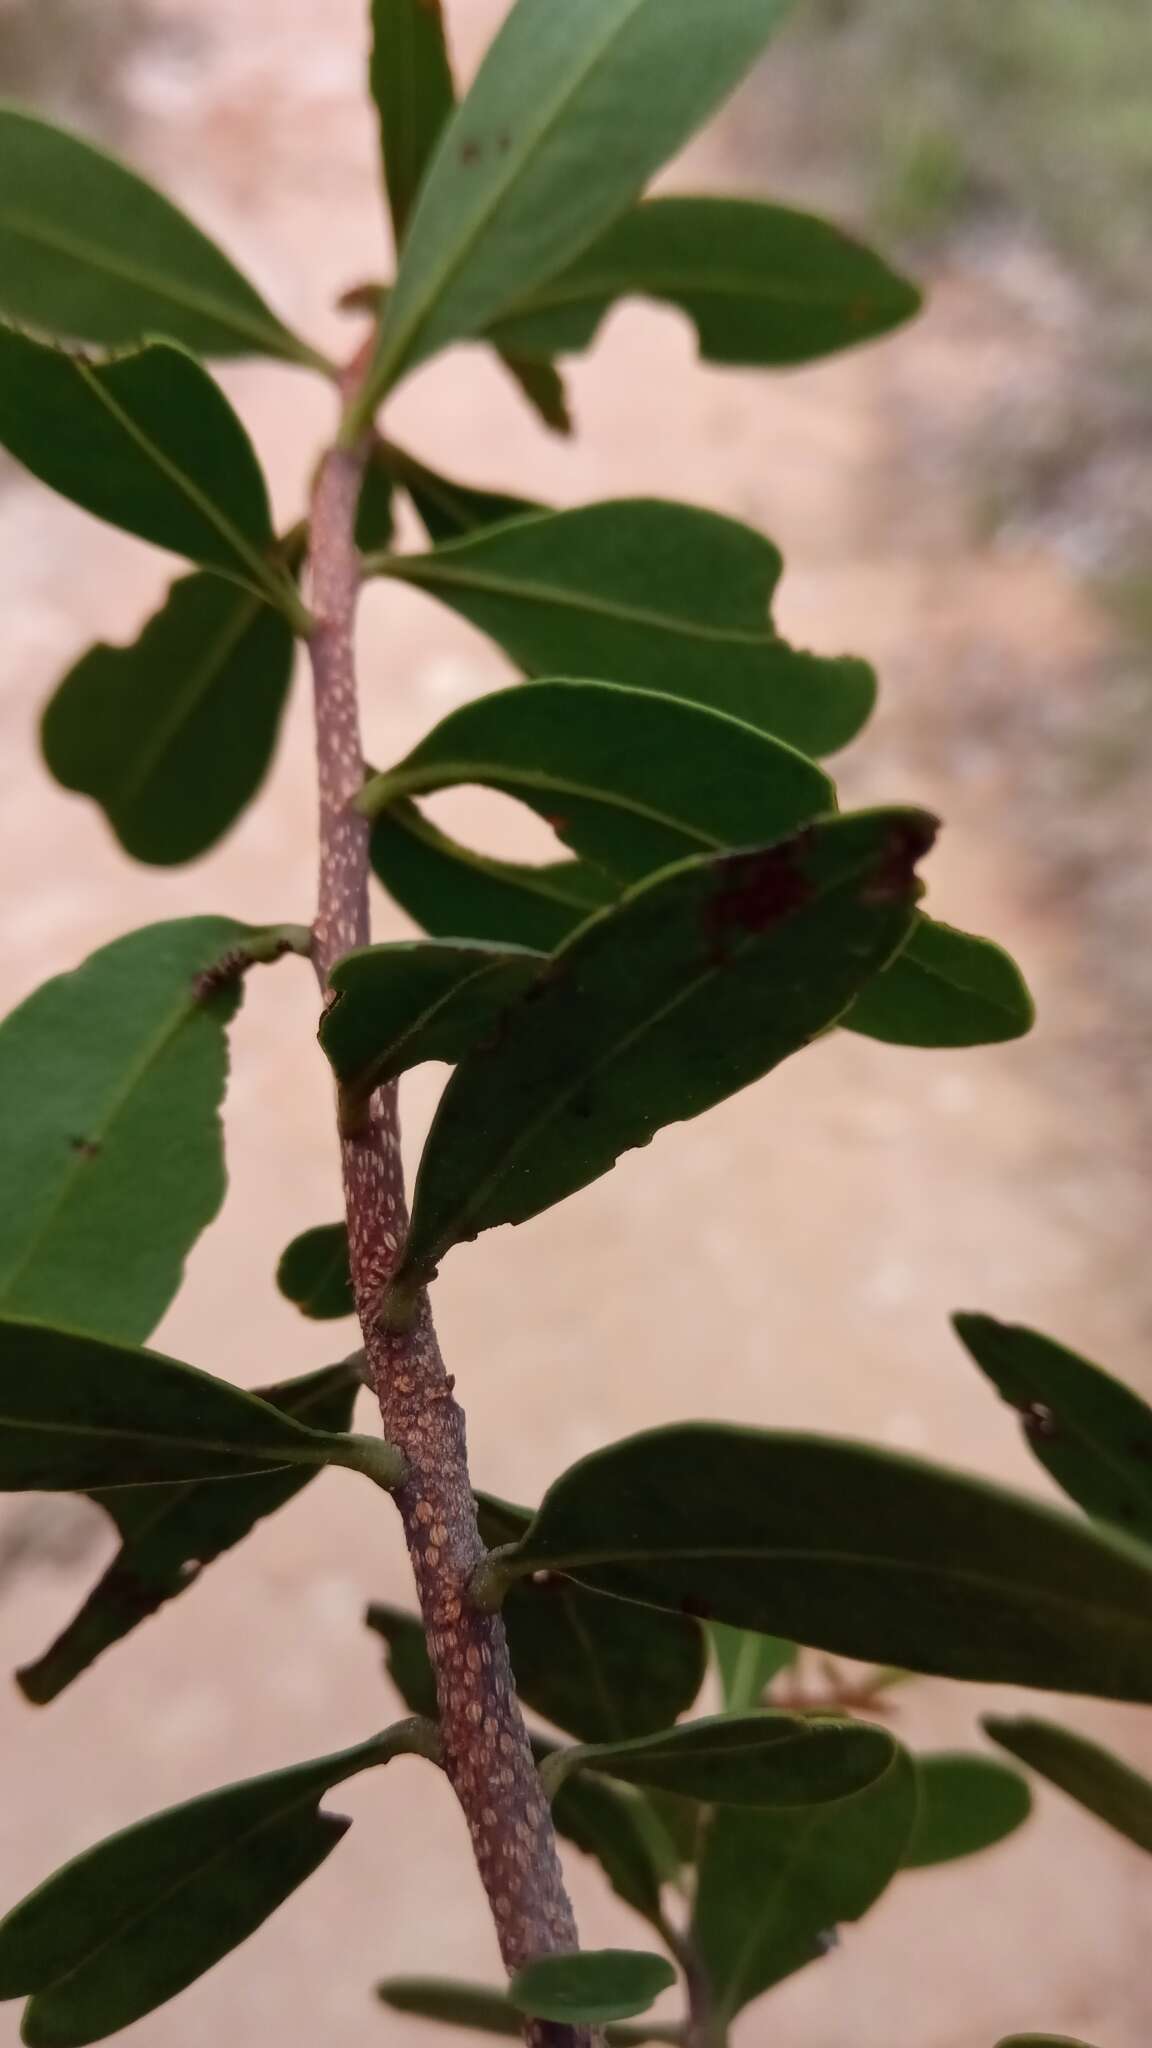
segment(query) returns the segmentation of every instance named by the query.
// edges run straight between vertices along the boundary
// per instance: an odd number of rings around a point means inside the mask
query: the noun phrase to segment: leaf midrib
[[[267,605],[255,593],[243,592],[234,611],[205,650],[201,660],[186,676],[184,685],[169,697],[165,715],[154,728],[151,741],[137,756],[132,770],[116,790],[114,800],[118,808],[135,803],[162,761],[173,740],[219,679],[225,665]]]
[[[405,797],[471,784],[496,787],[513,796],[522,788],[548,795],[590,803],[604,810],[616,811],[675,833],[708,852],[720,850],[730,842],[675,815],[664,812],[615,786],[600,784],[587,785],[549,771],[473,758],[450,759],[399,767],[385,778]],[[776,764],[770,756],[765,765],[769,773]]]
[[[767,278],[760,273],[685,272],[650,266],[561,278],[509,307],[493,324],[495,330],[555,312],[581,308],[588,301],[652,297],[680,301],[707,299],[761,301],[765,304],[836,311],[858,302],[867,289],[861,284],[850,290],[819,289]]]
[[[599,906],[580,896],[572,896],[557,884],[556,875],[568,866],[579,867],[579,862],[559,862],[545,867],[501,862],[483,855],[442,833],[413,805],[408,812],[399,807],[383,814],[392,825],[417,843],[446,859],[453,860],[468,870],[511,889],[521,887],[526,892],[582,912],[589,918]]]
[[[727,627],[600,596],[593,592],[574,590],[469,567],[461,569],[446,561],[444,551],[421,555],[377,558],[371,565],[375,573],[436,590],[437,585],[481,592],[523,603],[535,603],[559,610],[579,613],[703,643],[759,649],[783,644],[768,622],[761,628]],[[467,541],[447,544],[462,547],[469,545]]]
[[[102,1442],[157,1444],[181,1450],[203,1451],[235,1458],[240,1462],[255,1456],[263,1461],[257,1471],[318,1462],[318,1453],[279,1444],[274,1450],[260,1451],[259,1447],[188,1435],[164,1435],[152,1430],[74,1421],[59,1421],[10,1416],[0,1411],[0,1426],[5,1432],[86,1438]],[[166,1476],[158,1480],[135,1480],[122,1483],[128,1488],[181,1485],[202,1485],[210,1482],[202,1478],[186,1481]],[[96,1494],[121,1491],[120,1485],[111,1482],[103,1488],[97,1484],[85,1486],[84,1490]],[[245,1471],[220,1475],[225,1479],[247,1476]],[[312,1434],[302,1426],[302,1435]]]

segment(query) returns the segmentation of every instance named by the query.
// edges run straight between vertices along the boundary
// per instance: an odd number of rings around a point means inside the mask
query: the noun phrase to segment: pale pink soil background
[[[932,800],[949,821],[930,873],[937,908],[1015,948],[1047,1012],[1035,1040],[1001,1051],[928,1056],[839,1036],[736,1103],[674,1131],[547,1219],[454,1254],[436,1293],[445,1348],[468,1406],[476,1476],[501,1494],[528,1500],[570,1459],[640,1424],[702,1414],[849,1432],[1044,1488],[1009,1423],[949,1336],[947,1312],[968,1305],[1040,1322],[1147,1387],[1146,1198],[1138,1180],[1104,996],[1083,970],[1081,932],[1054,889],[1057,811],[1025,845],[1009,813],[1016,767],[975,731],[957,742],[954,697],[977,656],[1002,697],[1047,686],[1049,649],[1089,667],[1104,627],[1041,552],[983,554],[964,544],[945,481],[908,455],[902,427],[910,410],[953,422],[991,401],[1029,326],[988,284],[952,277],[917,330],[878,349],[783,380],[699,370],[677,320],[630,308],[572,378],[583,438],[572,447],[543,439],[493,367],[469,354],[419,379],[395,406],[395,432],[458,474],[571,502],[634,491],[683,495],[764,525],[786,552],[782,625],[804,643],[874,658],[888,683],[882,714],[844,769],[850,794]],[[43,1715],[2,1694],[5,1771],[0,1867],[6,1901],[105,1831],[194,1792],[357,1740],[393,1713],[360,1612],[367,1596],[408,1599],[397,1526],[368,1488],[331,1475]],[[1,498],[3,1004],[124,929],[160,917],[220,909],[259,920],[308,916],[315,845],[307,699],[299,690],[270,788],[224,848],[191,872],[146,872],[121,858],[96,812],[50,785],[37,763],[36,707],[73,653],[94,636],[129,637],[172,573],[168,562],[10,478]],[[978,1862],[900,1881],[862,1930],[745,2020],[742,2041],[814,2048],[979,2048],[1026,2024],[1077,2033],[1105,2048],[1144,2048],[1152,2033],[1148,1862],[1056,1796],[1041,1796],[1039,1818],[1014,1843]],[[133,152],[247,263],[288,317],[336,348],[348,344],[332,300],[385,262],[362,77],[362,0],[169,0],[179,36],[141,59],[130,80]],[[378,2013],[368,1988],[384,1972],[436,1969],[492,1977],[495,1951],[449,1794],[423,1766],[402,1764],[339,1792],[360,1823],[328,1865],[253,1942],[130,2037],[155,2048],[192,2048],[215,2035],[251,2048],[437,2041],[439,2032]],[[295,1231],[337,1213],[337,1184],[325,1073],[309,1043],[316,998],[304,969],[254,977],[234,1042],[228,1211],[200,1246],[158,1344],[217,1372],[255,1383],[324,1362],[343,1346],[280,1304],[269,1283],[278,1252]],[[506,674],[496,652],[414,593],[372,591],[365,606],[362,667],[372,756],[393,758],[439,715]],[[13,1504],[0,1534],[24,1559],[2,1587],[0,1656],[9,1666],[36,1652],[73,1608],[98,1561],[78,1525]],[[293,372],[250,364],[223,376],[258,439],[284,518],[292,518],[331,405],[323,389]],[[923,1744],[971,1743],[984,1691],[928,1683],[905,1694],[901,1724]],[[646,1941],[575,1856],[571,1872],[588,1941]],[[1152,1765],[1149,1715],[1076,1703],[1060,1710]],[[675,178],[713,187],[749,177],[721,130]],[[508,810],[466,799],[456,810],[503,848],[541,844]],[[461,0],[450,10],[468,63],[503,10],[502,0]],[[427,1071],[407,1091],[406,1120],[412,1157],[438,1083]],[[17,2040],[17,2007],[6,2007],[0,2041]],[[380,935],[404,929],[381,907]]]

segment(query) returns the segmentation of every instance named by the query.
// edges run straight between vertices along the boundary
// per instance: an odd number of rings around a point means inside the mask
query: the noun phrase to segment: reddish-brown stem
[[[380,1403],[385,1435],[405,1456],[409,1476],[395,1494],[410,1553],[437,1686],[443,1763],[465,1816],[506,1968],[512,1973],[529,1959],[578,1947],[574,1916],[565,1890],[550,1813],[538,1778],[514,1687],[502,1621],[470,1604],[468,1586],[483,1555],[467,1463],[465,1423],[442,1359],[425,1294],[410,1328],[400,1333],[379,1328],[376,1313],[408,1224],[394,1084],[377,1093],[365,1128],[341,1142],[353,1281],[370,1377]],[[369,941],[369,824],[352,807],[364,780],[355,667],[354,630],[360,575],[354,524],[369,442],[331,450],[320,465],[313,497],[309,589],[320,812],[320,881],[313,956],[322,991],[335,960]],[[525,2038],[537,2048],[587,2048],[592,2038],[584,2029],[526,2021]]]

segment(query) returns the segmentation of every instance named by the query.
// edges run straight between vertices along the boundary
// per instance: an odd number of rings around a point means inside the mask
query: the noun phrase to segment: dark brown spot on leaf
[[[474,165],[480,161],[483,152],[481,143],[473,138],[465,141],[461,146],[460,157],[462,164],[469,167]]]
[[[920,890],[915,871],[917,864],[933,846],[939,828],[938,821],[925,812],[909,816],[894,824],[887,835],[882,855],[873,878],[861,892],[861,901],[873,905],[917,900]]]
[[[718,864],[719,883],[706,908],[706,931],[713,953],[722,957],[728,944],[737,935],[762,932],[801,907],[810,896],[811,886],[798,863],[809,837],[803,833],[787,845],[759,853],[733,855]]]
[[[70,1139],[69,1143],[73,1151],[82,1156],[89,1159],[94,1159],[100,1156],[102,1148],[100,1141],[78,1136]]]

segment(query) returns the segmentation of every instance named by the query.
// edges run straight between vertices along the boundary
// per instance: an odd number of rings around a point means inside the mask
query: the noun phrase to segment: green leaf
[[[894,1745],[888,1768],[873,1784],[852,1796],[822,1806],[778,1812],[719,1808],[709,1824],[700,1862],[693,1935],[722,2024],[777,1983],[826,1954],[835,1945],[839,1926],[863,1917],[899,1870],[916,1817],[916,1781],[910,1758]]]
[[[730,1627],[722,1623],[712,1623],[707,1632],[720,1679],[725,1709],[731,1713],[743,1713],[762,1704],[765,1692],[775,1677],[794,1663],[797,1652],[795,1644],[780,1638]]]
[[[767,1073],[833,1023],[865,980],[886,961],[905,936],[916,892],[915,863],[931,843],[934,826],[920,811],[879,811],[819,824],[771,849],[685,861],[628,893],[617,908],[594,917],[556,954],[540,983],[506,1012],[498,1042],[468,1054],[444,1090],[416,1183],[411,1232],[400,1269],[405,1279],[432,1269],[451,1246],[499,1224],[525,1221],[599,1177],[629,1148],[647,1143],[663,1125],[697,1115]]]
[[[331,1459],[330,1439],[246,1391],[154,1352],[134,1350],[36,1322],[0,1318],[0,1491],[99,1491],[233,1478],[287,1465],[319,1466]]]
[[[639,1434],[582,1460],[552,1485],[527,1535],[492,1561],[495,1578],[554,1570],[621,1597],[798,1639],[834,1654],[957,1678],[1152,1702],[1152,1568],[1111,1534],[1003,1489],[912,1458],[828,1437],[691,1424]]]
[[[171,1487],[127,1488],[92,1496],[113,1522],[121,1538],[119,1550],[72,1622],[41,1657],[16,1673],[24,1697],[39,1705],[50,1703],[108,1649],[197,1580],[203,1568],[244,1538],[257,1523],[282,1507],[309,1483],[316,1468],[304,1467]],[[347,1366],[337,1366],[262,1390],[258,1398],[308,1426],[325,1431],[348,1429],[359,1382]]]
[[[379,2001],[393,2011],[504,2038],[523,2039],[523,2016],[504,1991],[481,1985],[439,1979],[410,1977],[385,1980],[375,1988]],[[608,2027],[606,2034],[608,2048],[633,2048],[633,2044],[652,2042],[682,2042],[679,2030],[665,2030],[655,2024],[634,2026],[625,2024]]]
[[[1089,2044],[1065,2035],[1037,2034],[1016,2034],[999,2042],[999,2048],[1091,2048]]]
[[[484,786],[521,801],[546,821],[570,849],[626,880],[639,880],[688,855],[772,842],[837,807],[833,783],[805,756],[735,719],[686,701],[598,682],[546,680],[485,694],[450,714],[393,769],[367,784],[360,807],[374,814],[399,799],[462,785]]]
[[[1028,1819],[1032,1804],[1029,1786],[1019,1774],[979,1755],[943,1752],[915,1758],[919,1803],[916,1824],[904,1857],[904,1867],[910,1869],[937,1865],[978,1853],[1001,1842]]]
[[[125,850],[139,860],[164,865],[186,862],[204,853],[231,828],[257,792],[270,766],[291,679],[295,646],[287,620],[254,594],[203,571],[181,580],[135,642],[125,647],[96,643],[66,676],[47,706],[41,731],[46,762],[60,784],[97,800]]]
[[[226,1029],[242,998],[240,978],[200,994],[198,979],[254,935],[254,929],[223,918],[199,918],[147,926],[95,952],[79,969],[45,983],[0,1025],[0,1092],[5,1138],[0,1154],[0,1311],[54,1320],[128,1343],[147,1338],[179,1289],[187,1253],[221,1206],[225,1183],[219,1110],[227,1077]]]
[[[406,1730],[396,1730],[338,1754],[214,1791],[128,1828],[68,1863],[0,1921],[0,1998],[32,1993],[21,2031],[28,2048],[84,2048],[144,2016],[180,1992],[251,1935],[324,1861],[351,1823],[317,1809],[317,1801],[333,1787],[400,1752]]]
[[[16,106],[0,108],[0,315],[51,334],[102,345],[121,346],[162,334],[199,353],[223,356],[262,354],[323,368],[323,359],[288,331],[232,263],[177,207],[123,165],[89,143]]]
[[[538,415],[542,423],[552,431],[566,438],[574,432],[574,424],[564,380],[552,362],[500,351],[501,361],[528,404]]]
[[[851,1030],[891,1044],[957,1048],[1003,1042],[1024,1036],[1033,1027],[1036,1009],[1017,964],[1000,946],[920,915],[906,948],[863,991],[842,1023]]]
[[[372,863],[378,877],[398,903],[430,934],[553,950],[595,910],[615,901],[620,891],[610,878],[589,865],[571,861],[538,866],[495,860],[463,846],[440,831],[412,805],[400,801],[375,821],[372,836]]]
[[[350,1269],[347,1228],[344,1222],[311,1228],[293,1240],[286,1249],[278,1265],[276,1278],[280,1292],[308,1317],[317,1320],[334,1320],[353,1315],[355,1306]]]
[[[544,509],[534,502],[512,494],[467,485],[436,472],[390,442],[384,445],[383,456],[410,499],[433,544],[456,540],[476,530],[539,512]]]
[[[412,1713],[434,1719],[439,1715],[435,1678],[428,1654],[423,1627],[418,1619],[381,1603],[372,1603],[366,1610],[364,1619],[367,1626],[382,1638],[386,1645],[386,1665],[388,1673],[402,1700]]]
[[[247,433],[221,390],[191,356],[163,342],[99,363],[41,344],[13,330],[0,328],[0,443],[45,484],[101,519],[207,567],[218,568],[282,602],[288,579],[268,561],[275,542],[264,480]]]
[[[345,1098],[363,1104],[378,1087],[427,1060],[454,1063],[492,1034],[505,1008],[531,985],[545,963],[542,954],[477,944],[406,941],[364,948],[338,961],[328,980],[336,999],[324,1014],[319,1036]]]
[[[676,1982],[676,1971],[666,1958],[637,1950],[606,1950],[540,1957],[521,1968],[511,1980],[508,1994],[520,2012],[561,2023],[600,2025],[615,2019],[627,2019],[648,2009],[657,1997]]]
[[[644,1788],[708,1804],[765,1807],[800,1807],[844,1798],[863,1789],[891,1767],[893,1743],[886,1731],[862,1723],[759,1712],[707,1717],[627,1742],[591,1744],[561,1752],[547,1772],[549,1788],[565,1782],[576,1772],[594,1771]]]
[[[984,1716],[983,1727],[996,1742],[1143,1850],[1152,1854],[1152,1781],[1082,1735],[1040,1718],[1013,1718]]]
[[[394,478],[384,458],[381,448],[377,445],[372,448],[366,463],[357,514],[355,536],[357,548],[366,553],[391,547],[395,532]]]
[[[371,565],[380,573],[414,584],[459,613],[495,641],[529,674],[597,677],[693,701],[742,719],[808,754],[826,754],[846,744],[865,724],[875,700],[875,678],[864,662],[799,653],[777,637],[766,614],[783,567],[776,547],[752,529],[716,514],[676,503],[637,498],[524,516],[440,546],[430,554],[384,557]]]
[[[787,0],[716,0],[704,11],[692,0],[569,0],[561,10],[550,0],[519,0],[488,52],[472,90],[446,130],[417,206],[363,405],[365,417],[400,375],[454,340],[481,333],[508,308],[564,268],[636,199],[650,177],[722,103],[750,67],[787,10]]]
[[[1094,1518],[1113,1525],[1144,1542],[1152,1542],[1152,1409],[1132,1391],[1098,1367],[1035,1331],[976,1314],[956,1315],[953,1325],[970,1354],[1007,1403],[1019,1413],[1026,1442],[1037,1459],[1072,1499]]]
[[[920,293],[874,253],[821,218],[757,201],[706,197],[673,197],[648,201],[624,215],[571,266],[504,314],[492,337],[529,357],[578,353],[590,347],[607,312],[620,299],[638,296],[675,305],[695,324],[702,357],[721,364],[783,366],[806,362],[875,338],[908,320],[920,309]]]
[[[371,0],[373,40],[370,67],[371,90],[379,114],[384,174],[397,247],[403,244],[414,203],[442,131],[455,108],[455,94],[440,0]]]

